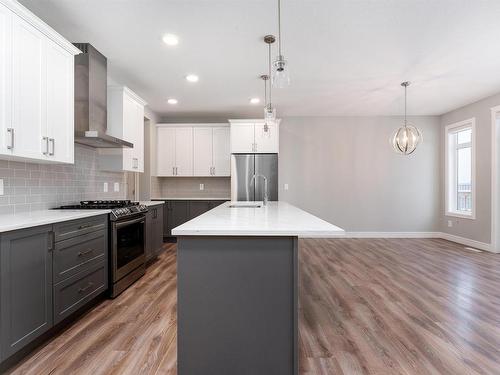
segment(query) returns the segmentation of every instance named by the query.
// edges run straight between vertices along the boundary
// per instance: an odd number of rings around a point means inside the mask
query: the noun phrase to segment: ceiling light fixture
[[[403,86],[405,91],[405,104],[404,121],[404,125],[396,130],[391,137],[391,144],[397,153],[405,155],[409,155],[413,153],[416,149],[419,143],[422,142],[422,137],[421,133],[418,128],[407,122],[407,88],[410,84],[410,82],[406,81],[401,83],[401,86]]]
[[[172,34],[165,34],[162,39],[164,43],[170,46],[174,46],[178,44],[179,43],[179,39],[176,35]]]
[[[267,100],[267,82],[271,75],[271,46],[276,40],[273,35],[267,35],[264,37],[264,41],[268,46],[268,75],[262,75],[260,78],[264,80],[265,88],[265,93],[266,101],[264,109],[264,118],[266,123],[265,127],[267,127],[267,121],[274,121],[276,118],[276,109],[272,105],[272,88],[270,83],[269,86],[269,103]]]
[[[278,50],[279,54],[273,64],[272,85],[276,88],[284,88],[290,86],[290,81],[289,66],[282,53],[281,20],[281,0],[278,0]]]
[[[193,82],[191,83],[197,82],[199,81],[199,77],[197,75],[193,74],[189,74],[185,77],[188,82]]]
[[[174,98],[169,98],[167,101],[168,104],[173,105],[178,104],[178,100]]]
[[[251,98],[250,101],[251,104],[256,104],[260,103],[260,99],[258,98]]]

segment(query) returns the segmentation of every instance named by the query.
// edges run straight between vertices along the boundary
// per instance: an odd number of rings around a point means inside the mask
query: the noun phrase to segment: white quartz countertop
[[[153,200],[164,200],[162,201],[171,200],[199,200],[208,201],[217,200],[226,201],[230,201],[230,197],[225,198],[217,197],[162,197],[158,198],[150,198]]]
[[[177,227],[172,230],[172,234],[177,236],[282,236],[317,237],[325,236],[327,237],[344,235],[344,230],[283,201],[277,202],[268,202],[267,206],[263,206],[259,208],[251,207],[242,207],[232,208],[228,207],[234,202],[227,202]]]
[[[59,210],[43,210],[23,213],[15,214],[6,214],[0,215],[0,233],[10,231],[27,228],[50,224],[101,215],[108,214],[111,210]]]
[[[165,202],[161,201],[139,201],[139,205],[140,204],[144,205],[148,207],[157,205],[161,205]]]

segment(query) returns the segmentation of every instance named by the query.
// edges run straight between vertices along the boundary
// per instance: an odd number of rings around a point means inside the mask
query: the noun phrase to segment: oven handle
[[[144,217],[140,217],[135,219],[123,222],[119,222],[115,224],[117,229],[127,226],[137,223],[143,222],[142,223],[146,222]]]

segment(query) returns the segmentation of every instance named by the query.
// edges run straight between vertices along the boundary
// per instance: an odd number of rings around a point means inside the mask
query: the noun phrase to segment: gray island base
[[[227,202],[173,229],[172,234],[178,237],[177,254],[178,301],[178,349],[177,366],[179,375],[298,375],[298,237],[319,237],[343,235],[343,230],[285,202],[277,201],[264,205],[260,202]]]
[[[298,267],[298,240],[297,236],[263,237],[229,236],[180,236],[178,240],[178,375],[205,375],[209,374],[226,375],[298,375],[297,335],[298,307],[297,285]]]

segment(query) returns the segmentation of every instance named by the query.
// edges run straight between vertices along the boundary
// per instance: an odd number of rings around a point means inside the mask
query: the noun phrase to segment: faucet
[[[252,184],[257,177],[262,177],[264,180],[264,192],[263,205],[266,206],[268,201],[268,182],[266,177],[260,174],[254,174],[252,178],[250,183]]]

